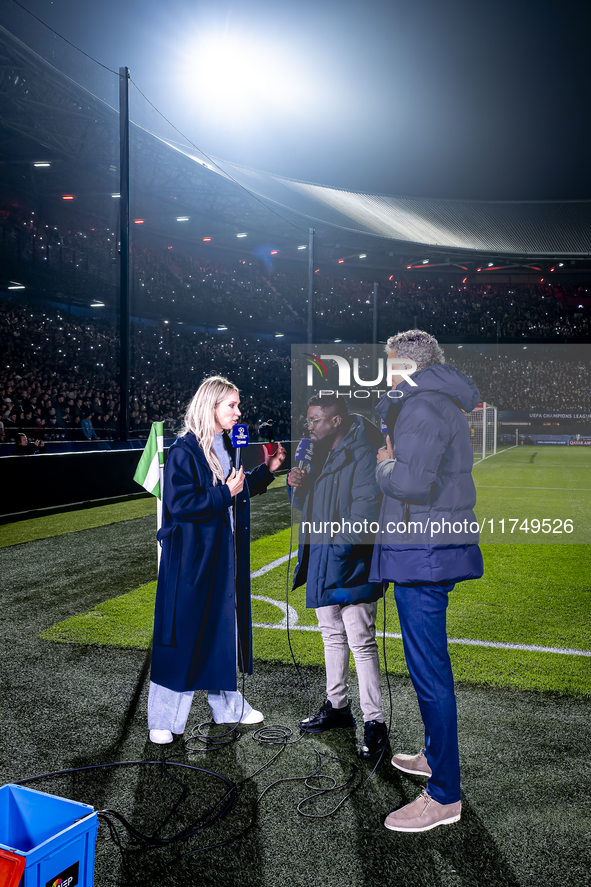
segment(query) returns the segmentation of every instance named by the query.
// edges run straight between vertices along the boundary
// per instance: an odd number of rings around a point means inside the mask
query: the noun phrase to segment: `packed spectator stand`
[[[171,434],[178,426],[184,407],[203,377],[212,372],[225,374],[242,388],[242,414],[256,440],[260,425],[273,418],[276,439],[290,436],[290,356],[287,341],[305,341],[308,283],[305,263],[283,263],[280,256],[209,250],[204,246],[186,252],[136,232],[133,247],[130,406],[129,436],[144,440],[153,421],[162,420]],[[3,363],[0,372],[0,437],[11,441],[20,430],[30,438],[51,441],[106,441],[119,439],[118,336],[115,317],[118,265],[116,228],[98,222],[85,228],[50,225],[37,213],[13,203],[1,212],[0,252],[5,279],[22,284],[24,291],[5,293],[0,303]],[[481,283],[451,275],[412,278],[402,270],[394,274],[378,273],[379,340],[398,331],[418,326],[446,342],[545,340],[552,343],[586,339],[591,331],[591,298],[587,285],[547,277],[536,283]],[[589,367],[565,358],[552,365],[524,356],[507,363],[488,357],[482,365],[449,344],[446,358],[475,378],[484,399],[504,409],[547,408],[589,408]],[[318,341],[369,342],[372,334],[373,273],[326,263],[315,274],[315,330]]]

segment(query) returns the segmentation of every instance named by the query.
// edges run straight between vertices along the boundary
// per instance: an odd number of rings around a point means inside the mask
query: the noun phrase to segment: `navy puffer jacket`
[[[363,601],[376,601],[381,595],[380,584],[369,580],[374,534],[368,526],[378,521],[382,496],[375,477],[376,457],[382,438],[377,428],[361,415],[352,414],[344,421],[349,425],[346,435],[335,449],[328,451],[317,443],[310,473],[293,493],[295,507],[302,511],[298,556],[293,585],[294,589],[306,583],[306,607],[312,608]]]
[[[472,477],[473,456],[468,423],[462,410],[471,411],[480,401],[479,390],[470,378],[449,364],[431,366],[413,374],[414,387],[405,379],[396,390],[398,400],[385,393],[376,409],[388,428],[393,445],[393,459],[380,462],[375,476],[384,495],[380,517],[380,543],[375,545],[369,581],[389,580],[400,584],[443,583],[478,578],[483,574],[482,556],[478,545],[479,535],[473,509],[477,498]]]

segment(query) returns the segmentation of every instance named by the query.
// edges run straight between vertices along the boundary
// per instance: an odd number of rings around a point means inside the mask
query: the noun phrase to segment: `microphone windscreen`
[[[295,455],[295,464],[304,463],[310,464],[313,456],[314,448],[314,444],[311,439],[304,438],[299,441]]]
[[[232,427],[231,436],[232,445],[234,448],[246,446],[249,442],[248,426],[244,424],[237,424]]]

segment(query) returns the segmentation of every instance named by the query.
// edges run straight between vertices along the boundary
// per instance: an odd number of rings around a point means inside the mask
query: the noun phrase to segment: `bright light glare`
[[[301,245],[297,247],[298,249],[299,250],[303,250],[307,248],[305,245]]]
[[[243,238],[247,236],[247,234],[245,233],[239,233],[235,236],[237,236],[237,238]]]
[[[32,165],[37,168],[50,167],[51,164],[48,162],[36,162]]]
[[[189,217],[177,217],[176,220],[180,222],[181,221],[189,221]]]
[[[205,114],[207,118],[227,125],[230,117],[234,125],[242,121],[253,122],[254,117],[268,118],[268,113],[276,108],[288,108],[292,114],[295,107],[305,108],[308,94],[303,74],[294,57],[290,59],[287,47],[268,42],[253,34],[241,33],[216,35],[211,32],[203,35],[181,55],[180,67],[181,81],[185,83],[188,96],[197,111]]]

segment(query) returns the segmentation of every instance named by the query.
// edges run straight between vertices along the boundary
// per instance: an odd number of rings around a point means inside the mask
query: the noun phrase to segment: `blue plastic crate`
[[[94,866],[95,846],[98,823],[97,815],[92,806],[13,784],[8,784],[0,788],[0,848],[16,853],[26,860],[20,887],[92,887],[94,880]]]

